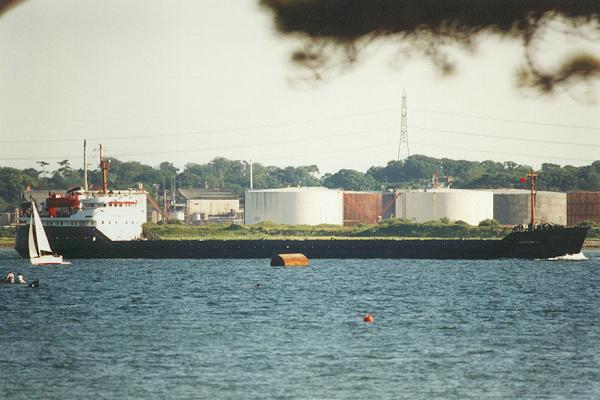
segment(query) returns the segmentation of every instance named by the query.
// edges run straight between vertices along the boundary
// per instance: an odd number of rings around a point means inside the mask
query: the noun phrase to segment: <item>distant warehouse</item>
[[[494,218],[500,223],[506,225],[511,225],[528,224],[531,220],[531,194],[529,190],[517,189],[503,189],[499,190],[493,190],[494,196]],[[567,221],[567,193],[544,191],[537,191],[535,195],[535,215],[536,223],[548,223],[566,225]]]
[[[289,188],[258,190],[250,190],[245,192],[245,224],[253,224],[268,221],[279,224],[296,225],[313,225],[326,224],[343,225],[343,191],[318,187],[293,187]]]
[[[240,212],[240,202],[238,196],[231,191],[227,190],[201,189],[178,189],[179,193],[185,202],[185,212],[186,220],[194,222],[217,220],[229,218],[233,220]]]
[[[478,225],[482,220],[493,219],[493,193],[488,191],[453,189],[426,189],[400,192],[396,199],[396,217],[421,223],[429,221],[435,221],[444,218],[454,221],[463,221],[472,225]]]

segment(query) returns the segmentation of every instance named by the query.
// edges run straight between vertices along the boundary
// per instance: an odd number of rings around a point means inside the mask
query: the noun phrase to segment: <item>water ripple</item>
[[[40,289],[0,285],[0,340],[4,347],[0,355],[0,399],[80,399],[84,398],[173,399],[311,399],[315,398],[440,399],[597,399],[600,395],[600,253],[588,253],[585,260],[528,261],[524,260],[470,261],[415,260],[313,260],[310,268],[288,270],[270,267],[267,260],[74,260],[69,268],[36,268],[17,258],[12,251],[0,250],[0,274],[14,269],[42,282]],[[375,322],[366,325],[361,318],[367,313],[374,314]]]

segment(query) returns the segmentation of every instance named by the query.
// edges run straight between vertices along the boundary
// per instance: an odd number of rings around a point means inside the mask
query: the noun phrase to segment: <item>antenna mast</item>
[[[406,93],[403,89],[402,99],[401,116],[401,129],[399,143],[397,161],[404,160],[409,157],[410,153],[409,151],[407,121],[407,98]]]

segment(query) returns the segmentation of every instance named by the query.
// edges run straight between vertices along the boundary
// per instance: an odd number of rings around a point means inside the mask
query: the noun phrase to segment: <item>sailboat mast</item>
[[[39,253],[36,246],[34,237],[33,228],[33,222],[34,218],[33,209],[35,207],[35,203],[31,199],[31,214],[29,223],[28,242],[28,250],[30,259],[39,256]]]

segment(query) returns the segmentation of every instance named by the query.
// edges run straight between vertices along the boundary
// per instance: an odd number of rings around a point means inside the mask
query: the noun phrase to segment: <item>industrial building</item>
[[[582,222],[591,222],[600,223],[600,192],[571,192],[567,194],[567,221],[568,225],[576,225]]]
[[[253,224],[268,221],[279,224],[296,225],[312,225],[327,224],[342,225],[344,220],[343,199],[343,190],[329,189],[321,187],[293,187],[289,188],[258,190],[250,190],[245,192],[245,224]]]
[[[453,221],[463,221],[476,226],[483,220],[493,218],[493,193],[487,191],[452,189],[425,189],[427,190],[404,191],[397,193],[395,212],[396,217],[421,223],[446,218]]]
[[[218,222],[222,222],[236,219],[240,213],[240,201],[238,196],[231,191],[227,190],[197,189],[178,189],[178,192],[185,204],[185,219],[190,222],[195,223]]]
[[[360,224],[375,224],[381,221],[382,217],[382,192],[369,192],[343,191],[343,199],[344,215],[343,222],[344,226],[354,226]]]
[[[503,189],[501,190],[493,190],[494,196],[494,219],[500,223],[506,225],[530,224],[531,220],[531,193],[529,190],[517,189]],[[535,195],[535,223],[548,223],[566,225],[567,221],[567,193],[544,191],[537,191]]]
[[[34,190],[31,189],[21,192],[21,202],[28,202],[32,200],[35,201],[39,208],[45,207],[47,198],[49,197],[51,192],[63,193],[67,190],[55,189],[50,191],[46,189],[47,190]]]

